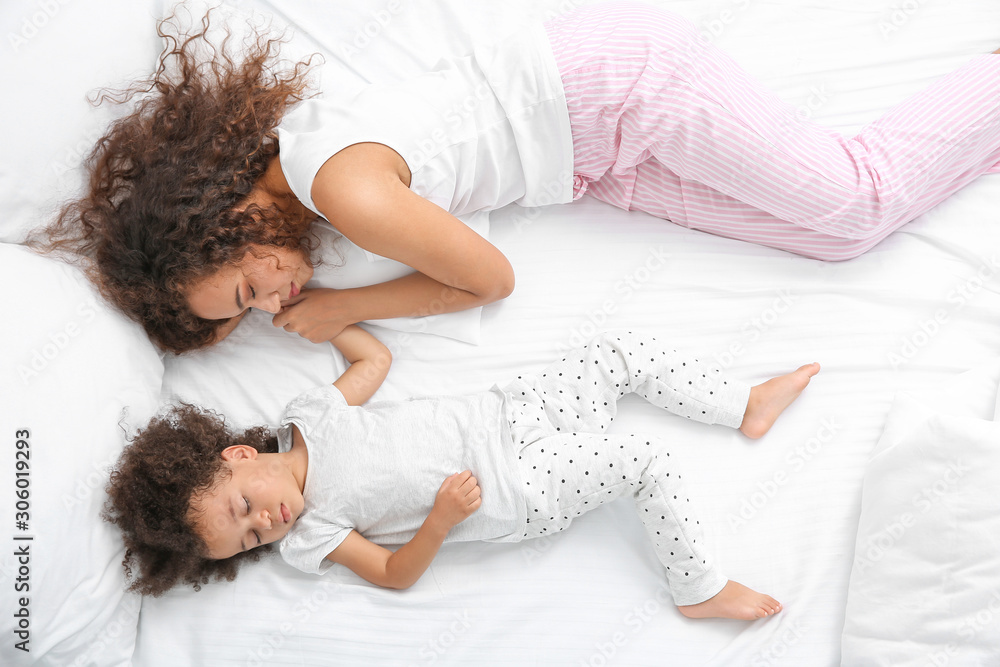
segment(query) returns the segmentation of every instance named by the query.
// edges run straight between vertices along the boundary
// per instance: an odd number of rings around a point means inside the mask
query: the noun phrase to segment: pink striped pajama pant
[[[796,110],[762,87],[728,57],[703,38],[687,20],[650,6],[621,4],[590,7],[549,21],[545,26],[565,88],[574,144],[575,198],[585,193],[626,210],[641,210],[691,228],[827,260],[847,260],[868,250],[899,226],[925,212],[1000,162],[1000,55],[981,55],[867,126],[851,139],[796,116]]]

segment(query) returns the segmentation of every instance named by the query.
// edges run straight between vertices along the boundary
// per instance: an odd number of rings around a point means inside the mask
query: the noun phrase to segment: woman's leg
[[[619,207],[643,209],[693,228],[822,257],[841,259],[863,252],[898,226],[919,215],[1000,162],[1000,59],[991,54],[979,57],[880,118],[850,140],[796,115],[796,111],[749,77],[723,53],[701,38],[686,20],[646,6],[609,6],[594,7],[550,21],[547,28],[566,91],[575,145],[576,173],[590,183],[588,192]]]

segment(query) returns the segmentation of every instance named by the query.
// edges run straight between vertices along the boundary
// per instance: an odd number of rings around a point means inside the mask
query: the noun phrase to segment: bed
[[[687,620],[670,604],[656,560],[627,499],[596,510],[559,535],[517,544],[448,544],[416,586],[401,592],[378,589],[339,567],[319,579],[295,571],[271,553],[236,578],[143,600],[122,590],[121,541],[99,517],[107,471],[131,431],[167,402],[187,399],[221,411],[235,425],[275,424],[285,402],[301,391],[333,380],[345,365],[335,351],[275,329],[257,312],[213,350],[178,356],[163,354],[133,325],[107,307],[74,267],[32,254],[20,244],[80,186],[80,161],[116,110],[88,105],[84,95],[151,70],[158,52],[154,22],[170,8],[163,2],[20,0],[2,6],[5,159],[0,166],[0,272],[7,302],[0,336],[3,437],[0,662],[15,665],[502,665],[659,666],[1000,665],[1000,457],[997,392],[1000,381],[1000,175],[987,175],[855,260],[826,263],[686,229],[589,199],[535,210],[511,206],[467,220],[511,258],[518,286],[506,301],[466,313],[365,325],[394,351],[393,371],[376,399],[479,390],[535,369],[602,329],[643,328],[711,357],[721,370],[755,382],[817,360],[824,369],[766,437],[751,442],[734,431],[674,419],[637,400],[624,401],[614,430],[655,433],[676,442],[703,524],[726,574],[784,602],[782,614],[757,622]],[[973,56],[1000,47],[1000,6],[993,0],[770,0],[665,0],[807,117],[848,133]],[[316,86],[324,95],[428,69],[445,52],[588,3],[571,0],[311,2],[307,0],[223,0],[217,14],[238,31],[249,20],[291,30],[285,56],[323,53]],[[343,287],[396,275],[396,267],[323,232],[332,253],[317,274],[318,284]]]

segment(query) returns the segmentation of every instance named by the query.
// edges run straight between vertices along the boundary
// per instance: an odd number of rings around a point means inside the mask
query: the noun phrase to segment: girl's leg
[[[601,333],[581,349],[571,352],[535,376],[522,375],[503,389],[510,396],[511,422],[519,445],[558,433],[576,432],[603,433],[617,414],[617,401],[627,393],[636,393],[651,403],[672,413],[707,424],[721,424],[740,429],[749,437],[761,437],[782,411],[796,398],[819,369],[818,365],[810,365],[752,388],[748,384],[724,375],[696,357],[678,352],[654,336],[624,331]]]
[[[635,502],[637,512],[663,565],[670,590],[676,604],[680,606],[697,605],[718,597],[725,590],[740,593],[712,614],[751,620],[775,613],[781,606],[770,597],[731,583],[716,567],[705,546],[699,522],[693,512],[680,475],[673,467],[666,443],[647,436],[600,436],[576,433],[567,433],[540,439],[521,448],[518,462],[524,483],[528,517],[524,538],[540,537],[563,530],[578,516],[622,496],[631,495]]]
[[[720,423],[737,429],[742,424],[751,388],[746,383],[723,376],[718,369],[711,370],[708,363],[677,351],[655,337],[639,333],[616,331],[598,335],[582,348],[571,352],[535,376],[522,375],[504,389],[511,397],[512,425],[532,431],[523,438],[526,442],[557,433],[576,432],[603,433],[617,414],[617,401],[627,393],[636,393],[655,405],[675,414],[709,424]]]
[[[762,87],[679,17],[645,6],[598,6],[548,22],[547,29],[564,85],[571,118],[579,194],[586,188],[597,197],[624,208],[641,208],[688,226],[808,254],[821,236],[839,240],[829,252],[837,259],[862,252],[895,228],[922,213],[1000,162],[1000,57],[985,54],[894,109],[850,139],[796,116],[795,110]],[[645,162],[654,163],[644,176],[638,167]],[[803,244],[795,238],[806,230]],[[815,256],[826,256],[821,246]]]

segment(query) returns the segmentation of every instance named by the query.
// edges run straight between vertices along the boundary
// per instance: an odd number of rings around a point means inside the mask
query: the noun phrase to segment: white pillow
[[[0,76],[0,89],[19,92],[20,99],[0,105],[0,126],[11,129],[4,136],[4,163],[0,170],[0,196],[4,214],[0,219],[0,242],[20,242],[30,230],[49,221],[64,200],[77,193],[83,182],[82,160],[89,154],[108,122],[122,111],[114,105],[92,106],[87,97],[103,87],[119,88],[135,77],[148,75],[155,65],[160,46],[154,23],[162,0],[98,0],[94,2],[67,2],[63,0],[16,0],[0,3],[0,23],[4,53]]]
[[[4,327],[0,328],[0,384],[3,394],[0,424],[6,461],[0,479],[0,521],[7,541],[0,557],[0,587],[4,592],[3,614],[0,618],[0,664],[88,665],[128,664],[133,653],[139,609],[139,597],[124,592],[123,547],[118,529],[99,518],[106,498],[107,472],[124,447],[125,433],[146,422],[156,410],[163,369],[160,357],[141,329],[105,304],[77,270],[14,245],[0,244],[0,282],[6,286]],[[28,549],[26,557],[14,556],[19,549]],[[22,640],[30,653],[17,649]],[[27,522],[25,531],[17,527],[20,520]]]
[[[273,326],[271,314],[254,309],[229,337],[207,349],[179,355],[165,354],[162,398],[165,403],[187,402],[217,411],[225,416],[228,424],[241,429],[261,425],[276,426],[287,403],[299,394],[316,386],[332,383],[346,368],[343,358],[329,343],[317,344]]]
[[[994,421],[999,365],[994,364],[966,374],[941,390],[920,396],[902,394],[896,397],[884,432],[866,469],[854,565],[851,575],[842,648],[842,664],[854,666],[1000,665],[1000,492],[1000,421]]]

